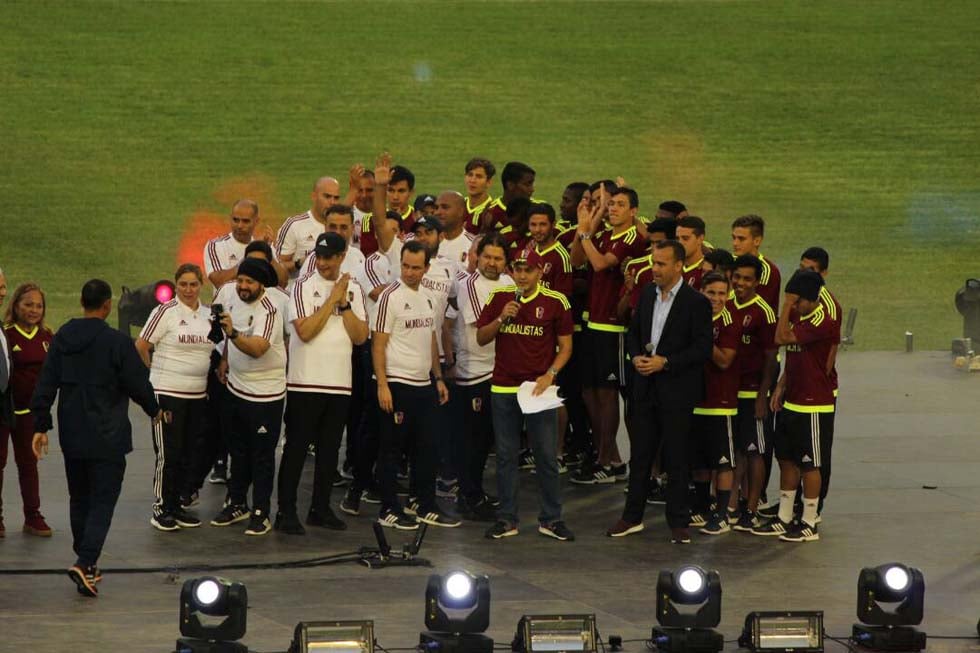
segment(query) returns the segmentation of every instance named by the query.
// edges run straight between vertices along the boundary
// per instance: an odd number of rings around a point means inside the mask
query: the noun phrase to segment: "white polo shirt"
[[[469,251],[476,236],[471,234],[464,229],[456,238],[452,239],[444,238],[439,244],[438,254],[453,261],[460,267],[465,270]]]
[[[279,311],[283,318],[284,333],[289,334],[292,326],[286,321],[287,309],[290,298],[290,295],[280,287],[276,286],[266,288],[265,296],[270,300],[277,311]],[[228,307],[233,300],[238,298],[237,291],[237,282],[235,280],[224,283],[218,290],[212,304],[222,304],[227,312]],[[218,352],[223,352],[224,341],[217,346]]]
[[[190,399],[205,398],[210,357],[215,345],[207,337],[210,330],[209,307],[201,303],[196,311],[175,298],[153,309],[139,336],[154,346],[149,378],[156,393],[169,396]]]
[[[449,299],[457,297],[456,278],[460,268],[455,262],[440,255],[430,258],[429,270],[425,274],[420,285],[420,290],[431,300],[435,314],[435,329],[439,346],[440,360],[444,356],[441,332],[448,305]]]
[[[303,213],[287,218],[277,232],[275,250],[277,257],[290,256],[294,259],[304,260],[315,246],[317,237],[325,231],[325,225],[317,220],[310,210]]]
[[[369,324],[374,324],[377,312],[377,300],[371,298],[369,293],[379,287],[388,285],[392,280],[390,263],[387,257],[378,251],[365,258],[364,263],[355,274],[354,278],[363,291],[365,303]]]
[[[351,363],[353,344],[345,328],[341,312],[336,308],[320,332],[310,342],[303,342],[298,336],[290,338],[289,349],[289,365],[287,377],[287,388],[291,391],[317,393],[350,395],[352,374]],[[297,280],[288,307],[288,319],[290,323],[311,316],[325,304],[335,285],[335,281],[325,279],[321,274],[315,273]],[[363,322],[366,318],[361,290],[355,280],[348,284],[347,300],[354,315]]]
[[[364,265],[365,258],[359,249],[353,247],[348,245],[345,258],[340,267],[340,274],[349,274],[353,277],[356,277],[357,272]],[[307,257],[302,269],[302,276],[310,275],[317,273],[315,262],[316,258],[315,252],[311,252]]]
[[[430,384],[431,361],[431,341],[435,323],[435,314],[432,301],[421,292],[407,287],[399,279],[387,287],[379,297],[376,318],[372,327],[373,331],[390,334],[386,349],[386,374],[389,381],[414,386],[425,386]]]
[[[502,274],[496,281],[486,278],[478,270],[459,279],[457,300],[458,310],[453,334],[456,353],[455,384],[467,386],[490,380],[493,372],[495,357],[495,341],[480,346],[476,338],[477,328],[476,324],[492,290],[496,288],[515,283],[508,275]]]
[[[271,402],[285,397],[286,385],[286,355],[283,332],[283,314],[277,310],[267,291],[260,299],[250,304],[243,301],[236,294],[224,304],[224,309],[231,314],[233,327],[246,336],[260,336],[270,342],[270,348],[260,357],[254,358],[244,353],[232,342],[227,342],[228,372],[228,390],[239,398],[256,402]]]
[[[204,248],[204,256],[205,276],[208,277],[216,271],[225,270],[237,267],[245,257],[245,249],[248,243],[242,243],[236,240],[230,232],[226,235],[210,239]]]

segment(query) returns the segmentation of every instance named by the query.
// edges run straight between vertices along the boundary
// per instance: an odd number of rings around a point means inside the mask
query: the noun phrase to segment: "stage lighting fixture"
[[[538,653],[571,652],[596,653],[598,637],[594,614],[578,615],[525,615],[520,619],[511,649],[516,653]]]
[[[717,571],[705,571],[697,566],[689,565],[680,568],[676,572],[660,571],[657,585],[657,619],[660,626],[652,629],[651,639],[658,649],[665,653],[714,653],[722,650],[724,643],[723,636],[712,629],[720,623],[721,591],[720,577]]]
[[[373,621],[341,621],[301,622],[296,626],[292,643],[288,653],[307,653],[319,651],[328,651],[332,653],[374,653],[374,628]]]
[[[494,640],[481,634],[489,627],[490,589],[487,575],[476,576],[465,571],[452,571],[444,576],[430,575],[425,594],[425,625],[429,630],[420,634],[420,644],[427,650],[443,653],[492,653]]]
[[[912,627],[921,623],[923,615],[925,583],[921,571],[898,563],[888,563],[877,567],[861,569],[858,580],[857,617],[862,623],[853,625],[852,640],[868,649],[884,651],[921,651],[926,645],[926,634]],[[887,609],[883,604],[890,604]]]
[[[117,305],[120,331],[130,336],[130,326],[143,326],[154,308],[159,305],[167,302],[175,297],[175,284],[168,280],[161,280],[133,290],[125,286],[122,287],[122,292]]]
[[[244,585],[216,577],[203,577],[188,580],[183,584],[180,597],[180,633],[186,637],[177,640],[176,653],[247,653],[247,646],[236,641],[243,637],[246,631],[247,593]]]
[[[747,648],[755,653],[765,651],[815,653],[823,651],[824,632],[822,611],[786,611],[784,612],[752,612],[747,615],[743,631],[738,641],[740,647]]]

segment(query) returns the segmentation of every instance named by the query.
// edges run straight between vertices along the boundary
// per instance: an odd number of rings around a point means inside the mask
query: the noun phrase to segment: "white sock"
[[[803,498],[803,511],[802,520],[811,526],[815,526],[818,508],[819,499],[816,498],[812,499]]]
[[[795,496],[795,491],[782,491],[781,489],[780,493],[778,517],[783,523],[789,523],[793,520]]]

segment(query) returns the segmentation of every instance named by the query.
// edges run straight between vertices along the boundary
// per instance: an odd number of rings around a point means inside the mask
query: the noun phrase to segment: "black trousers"
[[[229,440],[231,459],[231,474],[228,482],[230,502],[237,505],[246,505],[248,489],[252,485],[252,513],[268,515],[275,476],[275,450],[280,436],[284,401],[280,399],[272,402],[249,401],[229,393],[226,414],[229,425]]]
[[[690,500],[688,490],[690,474],[687,438],[691,425],[693,406],[657,406],[651,400],[631,401],[631,421],[630,438],[631,452],[629,486],[623,519],[634,524],[642,521],[651,481],[650,473],[657,450],[661,450],[663,471],[667,473],[666,502],[665,510],[667,523],[670,528],[687,528],[690,518]]]
[[[438,397],[434,385],[414,386],[389,381],[393,402],[393,413],[379,412],[379,479],[383,510],[401,511],[401,505],[397,498],[397,474],[403,452],[411,445],[414,474],[414,489],[422,511],[427,512],[436,510],[435,493],[435,474],[438,457],[436,431],[439,422],[436,412],[439,408]]]
[[[126,466],[125,456],[109,459],[82,459],[65,457],[64,461],[69,499],[70,521],[73,538],[73,549],[77,557],[76,564],[85,567],[97,564],[110,528],[115,507],[121,492]]]
[[[191,471],[192,491],[200,489],[216,461],[225,459],[229,453],[228,436],[229,426],[227,422],[228,411],[227,406],[230,394],[226,386],[217,379],[216,369],[222,357],[215,351],[211,358],[211,364],[208,375],[206,413],[205,417],[206,423],[195,442],[191,459]]]
[[[584,353],[586,349],[584,331],[574,331],[573,336],[573,351],[577,352],[579,356],[573,356],[570,362],[560,372],[558,382],[561,391],[561,395],[567,399],[565,403],[568,414],[570,436],[566,450],[570,453],[584,453],[587,460],[591,460],[594,456],[595,447],[593,442],[589,419],[582,397],[583,384],[582,382]],[[558,434],[563,438],[566,434]]]
[[[381,412],[377,401],[377,381],[369,376],[367,380],[367,394],[364,408],[363,429],[354,461],[354,479],[351,487],[353,492],[362,492],[372,489],[377,485],[375,467],[379,454],[379,433]]]
[[[458,467],[461,496],[472,502],[478,502],[484,498],[483,477],[487,458],[494,441],[494,434],[491,410],[490,380],[488,380],[474,385],[454,385],[450,392],[450,401],[453,408],[452,415],[453,437],[457,439],[459,452],[459,462]]]
[[[153,483],[154,498],[153,515],[177,510],[180,496],[188,496],[197,489],[193,476],[192,459],[195,443],[206,437],[208,425],[207,418],[207,399],[190,399],[158,394],[157,398],[161,409],[173,414],[170,423],[162,421],[152,427],[154,449],[156,456]]]
[[[818,511],[822,512],[829,489],[832,467],[832,453],[834,434],[833,424],[836,416],[836,411],[831,417],[831,429],[821,429],[819,442],[821,461],[821,485],[819,499]]]
[[[346,447],[344,469],[354,469],[359,455],[359,449],[365,436],[369,400],[368,402],[369,383],[371,376],[371,366],[370,341],[360,345],[354,345],[352,352],[352,391],[350,399],[346,427]]]
[[[316,451],[311,509],[322,514],[329,509],[329,500],[338,458],[340,444],[351,401],[348,395],[288,391],[285,411],[286,439],[279,467],[278,492],[279,511],[287,514],[296,512],[297,490],[310,443],[316,444]]]

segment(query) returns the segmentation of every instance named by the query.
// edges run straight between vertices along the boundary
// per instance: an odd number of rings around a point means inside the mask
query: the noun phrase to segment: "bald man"
[[[436,201],[435,215],[443,227],[443,240],[439,243],[438,255],[451,259],[462,269],[466,267],[468,254],[470,250],[475,236],[464,229],[466,219],[468,214],[466,208],[466,200],[459,192],[448,190],[439,194]]]
[[[237,266],[245,259],[245,247],[254,240],[264,240],[272,244],[273,236],[271,229],[266,225],[260,226],[259,205],[251,199],[239,199],[234,204],[229,218],[231,229],[229,233],[209,240],[204,249],[204,263],[205,273],[215,290],[237,277]],[[286,270],[274,260],[273,266],[276,270],[280,285],[286,285]]]
[[[325,175],[315,181],[311,195],[312,205],[308,211],[291,217],[285,220],[277,234],[275,251],[279,261],[288,272],[291,280],[296,279],[307,257],[314,249],[318,236],[327,230],[327,212],[331,207],[340,202],[340,185],[337,179]]]

